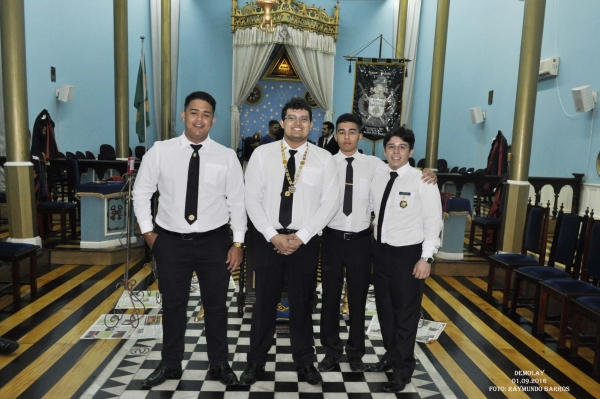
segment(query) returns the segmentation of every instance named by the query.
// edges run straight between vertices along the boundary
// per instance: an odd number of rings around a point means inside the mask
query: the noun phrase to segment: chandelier
[[[260,29],[268,33],[274,33],[273,21],[271,13],[279,4],[279,0],[257,0],[257,6],[263,9],[264,13],[262,21],[260,25]]]

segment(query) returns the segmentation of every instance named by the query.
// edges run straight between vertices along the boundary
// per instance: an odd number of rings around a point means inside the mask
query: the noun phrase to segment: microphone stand
[[[129,297],[132,306],[127,308],[133,310],[129,315],[129,319],[128,324],[136,329],[146,310],[143,300],[144,296],[144,291],[137,292],[133,291],[138,282],[129,278],[129,271],[131,251],[131,210],[132,188],[135,177],[134,173],[123,175],[125,183],[124,187],[127,191],[122,191],[122,198],[125,204],[126,232],[126,263],[123,278],[116,286],[117,290],[123,287],[123,293]],[[115,328],[124,316],[123,308],[119,307],[119,303],[125,295],[122,294],[117,300],[110,313],[105,316],[104,324],[109,328]]]

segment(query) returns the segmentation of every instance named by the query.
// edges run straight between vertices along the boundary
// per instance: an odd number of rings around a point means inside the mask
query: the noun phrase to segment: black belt
[[[162,233],[183,239],[184,240],[192,240],[209,236],[219,231],[223,230],[227,228],[227,224],[225,224],[213,230],[204,232],[188,233],[183,233],[173,232],[165,229],[156,224],[157,233]]]
[[[285,229],[277,229],[276,231],[280,234],[293,234],[297,232],[299,230]]]
[[[325,234],[331,235],[337,238],[340,238],[344,240],[350,240],[360,238],[367,236],[370,236],[372,232],[370,228],[368,228],[362,231],[356,232],[347,232],[341,231],[327,227],[326,226],[323,230]]]

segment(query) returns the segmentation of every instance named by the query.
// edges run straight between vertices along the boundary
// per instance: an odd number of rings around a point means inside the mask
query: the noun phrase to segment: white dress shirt
[[[308,149],[307,157],[296,186],[296,191],[293,196],[292,222],[286,229],[298,230],[296,234],[305,243],[322,230],[332,218],[339,206],[339,195],[337,171],[333,158],[329,152],[325,150],[307,142],[296,149],[295,160],[297,173],[304,154]],[[279,213],[283,183],[285,172],[282,162],[281,145],[285,147],[285,158],[289,160],[289,147],[284,139],[257,147],[254,151],[247,166],[245,176],[245,198],[248,215],[256,228],[268,241],[283,227],[279,222]],[[296,176],[291,176],[293,181]]]
[[[440,245],[440,234],[442,226],[442,212],[440,194],[436,184],[427,184],[422,181],[422,172],[407,164],[397,170],[398,176],[395,180],[390,193],[385,211],[381,242],[394,246],[407,246],[423,242],[422,257],[433,257]],[[391,170],[388,168],[382,172],[378,172],[373,179],[371,193],[375,214],[374,224],[375,236],[377,235],[377,225],[383,193],[389,180]],[[406,207],[401,207],[402,201],[406,201]]]
[[[133,191],[134,210],[142,233],[153,230],[150,199],[157,188],[160,194],[158,211],[156,217],[156,224],[167,230],[180,233],[204,232],[212,230],[226,224],[230,219],[234,242],[243,242],[247,226],[247,220],[244,203],[243,171],[234,151],[206,137],[199,152],[200,162],[197,221],[191,225],[187,223],[184,213],[186,197],[188,169],[193,150],[190,142],[184,135],[165,141],[157,141],[144,156],[136,179]]]
[[[370,189],[373,178],[377,172],[386,170],[387,166],[380,158],[362,154],[357,151],[351,156],[355,159],[352,161],[353,173],[352,200],[352,213],[347,216],[343,213],[343,206],[340,207],[334,217],[328,225],[329,228],[347,232],[357,232],[362,231],[370,227],[371,221],[371,214],[373,207],[370,201]],[[337,166],[339,182],[340,204],[343,204],[345,191],[346,171],[348,163],[344,154],[341,151],[333,156]]]

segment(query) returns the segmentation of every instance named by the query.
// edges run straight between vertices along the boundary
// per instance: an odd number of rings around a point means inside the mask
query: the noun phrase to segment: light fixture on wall
[[[264,15],[260,27],[261,30],[268,33],[273,33],[274,29],[272,17],[271,12],[275,10],[275,9],[279,4],[279,0],[257,0],[257,6],[264,10]]]
[[[473,124],[476,124],[484,122],[485,118],[485,111],[482,110],[481,107],[473,107],[475,108],[470,108],[470,116]]]

